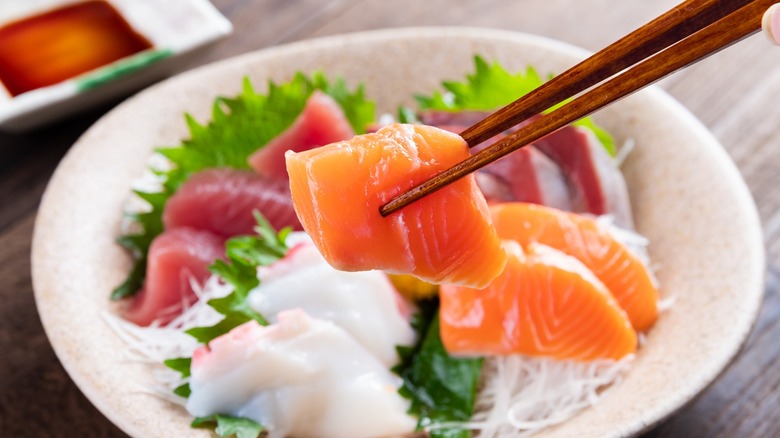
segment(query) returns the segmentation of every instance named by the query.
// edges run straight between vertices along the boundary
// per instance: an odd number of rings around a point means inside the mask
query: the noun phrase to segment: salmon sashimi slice
[[[261,213],[276,230],[289,226],[296,230],[302,229],[294,210],[287,182],[268,179],[251,171],[226,168],[216,168],[202,171],[192,175],[166,203],[163,214],[164,228],[188,227],[208,231],[226,237],[254,234],[254,228],[257,224],[253,214],[255,210]]]
[[[515,240],[524,247],[535,242],[550,246],[578,259],[607,287],[622,308],[626,311],[633,326],[638,331],[644,331],[651,327],[657,317],[658,292],[656,282],[650,271],[640,258],[613,236],[604,225],[592,218],[532,204],[514,203],[492,205],[491,213],[495,226],[501,238]]]
[[[315,91],[308,99],[303,111],[289,128],[250,156],[248,160],[249,165],[258,173],[270,179],[287,179],[284,154],[288,150],[300,152],[328,144],[352,138],[355,134],[348,120],[339,104],[330,96],[320,91]]]
[[[355,137],[351,140],[300,153],[288,152],[286,156],[294,207],[303,226],[327,261],[337,269],[352,271],[378,269],[397,274],[410,274],[432,283],[452,283],[483,288],[503,270],[506,257],[491,221],[487,204],[472,176],[468,176],[385,218],[379,214],[379,207],[402,192],[468,157],[468,146],[458,135],[432,127],[421,125],[390,124],[373,133]]]
[[[155,321],[165,325],[180,314],[185,307],[194,303],[197,299],[192,287],[192,282],[203,283],[211,275],[207,267],[218,259],[224,257],[224,239],[207,231],[203,231],[186,228],[177,228],[164,232],[155,238],[150,247],[147,264],[147,274],[144,286],[140,293],[133,297],[124,317],[137,325],[146,326]]]
[[[518,354],[584,361],[599,359],[619,359],[636,351],[637,336],[626,315],[603,284],[578,260],[552,248],[539,244],[529,244],[525,251],[515,242],[507,241],[505,246],[508,256],[506,268],[487,288],[477,289],[443,284],[440,289],[441,338],[447,351],[455,355],[499,355]]]

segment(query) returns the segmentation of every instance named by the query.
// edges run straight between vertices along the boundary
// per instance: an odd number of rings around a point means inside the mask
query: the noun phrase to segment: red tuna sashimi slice
[[[465,128],[475,124],[488,116],[492,112],[474,110],[457,112],[437,110],[424,110],[419,113],[419,118],[422,123],[446,129],[444,126],[459,126],[464,128],[457,132],[459,134]]]
[[[487,166],[477,174],[477,183],[489,201],[507,202],[511,201],[533,203],[552,207],[564,210],[571,210],[572,206],[569,190],[564,176],[559,166],[532,146],[527,146]]]
[[[250,166],[260,174],[272,179],[287,179],[288,175],[286,167],[284,154],[288,150],[300,152],[328,144],[352,138],[355,134],[341,107],[333,98],[319,91],[315,91],[309,98],[302,113],[290,127],[266,145],[251,155],[248,160]]]
[[[197,300],[191,285],[192,280],[201,283],[211,275],[206,267],[224,255],[224,239],[209,232],[185,228],[177,228],[163,232],[153,241],[150,247],[147,264],[147,275],[143,290],[132,299],[130,306],[125,313],[125,318],[138,325],[146,326],[156,320],[163,324],[168,323],[182,312],[185,306],[190,305]]]
[[[609,214],[613,216],[616,225],[633,230],[633,221],[626,183],[614,160],[591,131],[582,127],[567,126],[536,142],[535,146],[559,165],[570,182],[573,195],[573,211],[590,213],[597,215]]]
[[[489,202],[523,202],[544,205],[568,211],[572,210],[571,194],[568,188],[567,181],[560,167],[552,160],[532,146],[527,146],[493,163],[478,171],[475,175],[478,186]],[[504,133],[491,138],[474,148],[475,153],[504,138]],[[458,125],[438,125],[438,128],[457,133],[461,132],[467,127]],[[437,116],[430,119],[443,119],[443,116]],[[477,118],[466,114],[466,118]],[[484,117],[488,113],[481,113]]]
[[[574,212],[584,212],[598,215],[612,214],[616,224],[625,228],[634,229],[627,188],[622,174],[601,143],[588,128],[568,126],[534,143],[537,148],[552,159],[552,163],[533,158],[540,165],[535,167],[538,174],[537,180],[544,192],[541,199],[526,195],[518,197],[525,187],[533,186],[534,180],[519,171],[528,159],[518,151],[484,169],[488,174],[477,172],[477,182],[488,200],[496,202],[517,201],[540,204]],[[478,111],[452,112],[428,110],[420,114],[421,121],[458,134],[468,127],[488,116],[490,112]],[[505,135],[497,135],[474,148],[476,152],[502,139]],[[565,181],[568,181],[568,191],[562,189],[561,170]],[[531,121],[527,120],[507,131],[511,132]],[[505,165],[499,165],[503,160]]]
[[[164,228],[187,227],[208,231],[226,237],[253,234],[256,221],[252,212],[256,210],[263,214],[275,229],[279,229],[290,226],[297,230],[302,229],[294,210],[288,185],[284,181],[270,180],[253,172],[226,168],[217,168],[199,172],[191,176],[167,202],[163,214]]]

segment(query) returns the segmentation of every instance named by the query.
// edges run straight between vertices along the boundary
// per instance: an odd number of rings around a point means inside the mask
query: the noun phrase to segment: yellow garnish
[[[439,289],[437,285],[431,284],[409,275],[403,275],[387,274],[390,280],[402,296],[412,301],[430,298],[437,296]]]

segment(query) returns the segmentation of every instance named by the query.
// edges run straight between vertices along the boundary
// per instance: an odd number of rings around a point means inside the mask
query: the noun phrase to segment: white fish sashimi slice
[[[299,243],[291,249],[285,258],[270,266],[261,268],[257,273],[261,284],[249,294],[248,301],[250,306],[273,322],[281,311],[299,307],[314,317],[334,322],[350,334],[388,368],[398,363],[397,345],[411,345],[415,339],[414,332],[402,311],[404,303],[384,273],[378,271],[350,272],[339,271],[330,266],[318,251],[310,239],[303,241],[296,237]]]
[[[280,312],[277,323],[263,328],[253,320],[210,342],[210,350],[204,346],[193,355],[190,384],[191,392],[186,408],[191,415],[200,416],[223,413],[252,419],[267,427],[270,437],[292,436],[301,437],[365,437],[401,434],[413,431],[417,421],[406,414],[408,403],[396,392],[402,382],[340,327],[332,323],[310,317],[301,309]]]

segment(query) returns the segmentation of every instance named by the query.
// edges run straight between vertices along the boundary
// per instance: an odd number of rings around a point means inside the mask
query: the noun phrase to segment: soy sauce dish
[[[111,98],[134,91],[175,71],[192,57],[231,32],[233,26],[206,0],[30,0],[3,3],[0,7],[0,130],[19,131],[31,129]]]

